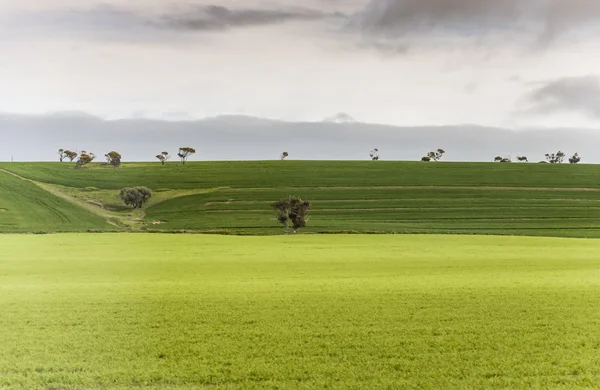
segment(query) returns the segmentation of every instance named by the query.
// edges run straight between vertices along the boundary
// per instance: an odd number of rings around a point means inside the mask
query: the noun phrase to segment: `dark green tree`
[[[132,187],[130,188],[123,188],[120,192],[120,197],[126,205],[131,206],[134,208],[142,208],[144,204],[148,202],[152,195],[152,191],[146,187]]]
[[[308,215],[311,209],[311,203],[308,201],[304,201],[298,197],[294,196],[289,196],[271,204],[271,206],[274,210],[278,220],[278,222],[284,225],[286,234],[289,233],[290,225],[293,229],[295,234],[299,228],[305,227],[308,219]]]

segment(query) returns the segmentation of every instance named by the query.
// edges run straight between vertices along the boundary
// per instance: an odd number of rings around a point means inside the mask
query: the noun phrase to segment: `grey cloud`
[[[345,18],[342,13],[329,13],[307,8],[245,8],[237,9],[216,5],[193,6],[172,4],[161,11],[156,9],[146,10],[138,8],[124,8],[109,4],[98,4],[90,7],[66,8],[36,12],[21,12],[8,19],[12,29],[31,29],[38,31],[73,34],[80,33],[102,38],[139,39],[154,40],[159,32],[198,31],[223,31],[235,28],[277,24],[293,21],[314,21],[329,18]]]
[[[489,161],[498,154],[525,154],[531,159],[542,160],[545,153],[560,149],[570,153],[577,151],[589,162],[599,162],[595,147],[600,143],[600,134],[594,130],[562,128],[515,131],[508,129],[472,126],[450,126],[394,127],[357,122],[343,123],[319,122],[285,122],[241,116],[214,117],[202,120],[172,121],[145,119],[134,119],[110,121],[77,112],[42,116],[0,115],[0,134],[6,142],[0,143],[0,160],[14,155],[16,161],[26,161],[33,156],[40,160],[55,160],[57,148],[86,149],[100,155],[116,148],[124,157],[124,161],[151,161],[158,152],[165,150],[173,152],[182,145],[193,145],[199,150],[195,158],[199,160],[252,160],[277,159],[282,150],[288,151],[292,159],[327,159],[338,160],[355,159],[366,160],[370,149],[377,146],[384,160],[418,160],[432,148],[441,145],[448,151],[447,161]]]
[[[290,21],[305,21],[318,20],[334,16],[340,17],[342,14],[330,14],[311,9],[253,9],[249,8],[245,9],[232,9],[216,5],[209,5],[195,9],[194,11],[176,15],[168,15],[164,19],[168,26],[185,30],[202,31],[224,30],[237,27],[246,27],[275,24]]]
[[[533,89],[526,95],[525,100],[529,105],[526,112],[545,114],[564,111],[570,111],[582,113],[593,118],[600,119],[600,78],[593,76],[583,76],[585,77],[564,78],[551,81],[538,86]]]
[[[600,17],[600,1],[596,0],[372,0],[365,8],[354,17],[353,24],[368,34],[398,37],[425,33],[442,32],[446,35],[470,37],[494,33],[508,36],[513,35],[530,37],[533,42],[547,42],[564,33],[592,26]]]

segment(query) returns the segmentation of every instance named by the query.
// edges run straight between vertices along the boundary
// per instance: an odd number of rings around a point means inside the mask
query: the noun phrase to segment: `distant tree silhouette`
[[[121,164],[121,160],[122,156],[117,152],[115,151],[111,151],[105,155],[108,164],[114,167],[119,167]]]
[[[371,150],[370,155],[371,160],[374,161],[378,161],[380,159],[379,155],[379,151],[376,147],[375,149]]]
[[[518,156],[517,159],[517,161],[522,162],[528,162],[528,158],[525,156]]]
[[[569,163],[572,164],[578,164],[581,160],[580,155],[579,157],[578,153],[576,153],[569,159]]]
[[[82,151],[77,162],[76,163],[75,168],[78,169],[92,162],[96,157],[93,153],[87,153],[86,151]]]
[[[547,162],[554,164],[559,164],[563,162],[566,154],[561,151],[556,152],[558,153],[546,154],[545,155]]]
[[[190,156],[196,153],[196,149],[189,147],[181,147],[179,150],[178,156],[181,160],[184,166],[186,162],[189,157]]]
[[[438,149],[435,151],[429,152],[425,157],[420,160],[422,161],[440,161],[445,153],[446,152],[442,149]]]
[[[281,159],[282,161],[289,156],[289,153],[287,152],[283,152],[280,157],[280,161]]]
[[[164,165],[165,165],[165,162],[170,159],[171,156],[170,155],[168,152],[165,151],[160,154],[156,155],[156,158],[161,161],[161,164]]]
[[[500,156],[496,156],[494,160],[495,162],[508,163],[512,162],[513,161],[509,158]]]

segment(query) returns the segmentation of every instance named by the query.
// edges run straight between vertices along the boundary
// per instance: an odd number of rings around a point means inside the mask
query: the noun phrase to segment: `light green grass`
[[[90,389],[127,388],[184,389],[293,388],[336,389],[600,388],[600,240],[442,236],[326,236],[245,237],[139,234],[74,235],[0,236],[0,389]]]
[[[0,232],[4,233],[45,232],[72,232],[94,230],[114,230],[113,226],[109,225],[105,219],[70,203],[53,195],[31,183],[20,179],[4,172],[0,171]]]

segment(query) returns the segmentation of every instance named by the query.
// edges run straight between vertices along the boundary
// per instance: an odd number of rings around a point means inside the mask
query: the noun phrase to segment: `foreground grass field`
[[[89,211],[94,212],[119,229],[136,231],[191,232],[261,235],[282,233],[268,204],[284,196],[296,195],[312,201],[314,207],[305,233],[447,233],[578,237],[600,237],[600,166],[586,165],[463,163],[438,163],[330,161],[264,161],[260,162],[212,162],[188,163],[185,167],[173,162],[163,167],[157,163],[132,163],[116,169],[97,166],[75,171],[70,163],[0,164],[0,168],[21,176]],[[150,204],[142,210],[132,210],[123,206],[117,194],[122,187],[143,185],[152,189],[154,194]],[[12,231],[4,227],[0,224],[0,231]],[[56,231],[52,225],[44,231]]]
[[[229,389],[252,388],[422,389],[427,388],[600,388],[600,240],[504,237],[424,236],[343,236],[233,237],[213,236],[138,234],[0,236],[0,388],[14,389],[199,388]]]

